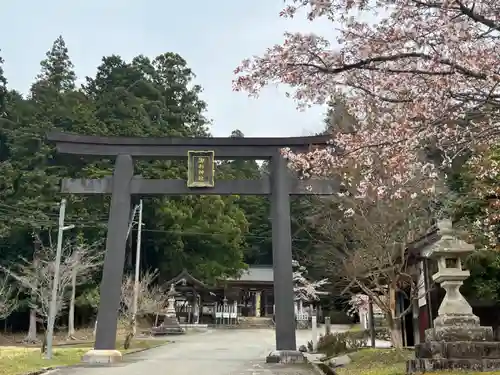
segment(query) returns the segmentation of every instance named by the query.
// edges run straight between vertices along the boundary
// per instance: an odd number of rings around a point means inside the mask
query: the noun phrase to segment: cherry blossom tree
[[[366,294],[353,294],[348,302],[347,312],[346,310],[347,315],[351,317],[351,318],[355,316],[355,314],[368,310],[369,302],[369,298]]]
[[[327,291],[321,290],[329,283],[328,279],[322,279],[318,281],[313,281],[307,278],[307,269],[303,266],[301,266],[299,262],[293,259],[293,265],[294,269],[293,273],[294,289],[295,296],[300,299],[308,302],[320,300],[319,299],[321,295],[326,295],[329,293]]]
[[[356,314],[364,314],[369,312],[370,297],[368,295],[360,293],[356,293],[358,294],[353,294],[347,304],[347,310],[346,312],[348,316],[352,317]],[[374,314],[379,313],[383,313],[378,307],[377,305],[373,305],[374,310]]]
[[[399,319],[411,311],[411,303],[426,293],[419,279],[419,269],[411,261],[413,254],[408,249],[408,245],[417,240],[431,227],[433,212],[429,209],[428,196],[422,195],[417,197],[405,196],[395,200],[388,197],[379,197],[376,193],[368,199],[359,199],[347,192],[341,193],[333,199],[324,201],[322,206],[317,207],[318,214],[313,217],[323,241],[318,243],[321,256],[319,260],[332,281],[335,288],[341,294],[355,296],[362,294],[372,299],[373,303],[382,311],[391,330],[392,343],[396,347],[402,347],[402,339],[398,323]],[[395,311],[395,293],[403,295],[410,303],[410,307],[402,311]],[[350,302],[355,302],[355,308],[363,307],[367,301],[356,297]],[[339,217],[338,210],[340,205],[347,214]],[[417,183],[412,189],[420,191]]]
[[[279,83],[289,86],[288,95],[295,99],[300,107],[325,103],[341,95],[347,108],[357,119],[353,131],[334,132],[330,148],[297,155],[285,151],[295,169],[307,171],[306,175],[326,175],[335,170],[342,174],[346,167],[355,164],[362,172],[361,178],[355,181],[345,178],[343,182],[356,188],[359,196],[375,190],[380,196],[389,194],[386,187],[389,182],[391,194],[398,197],[413,193],[405,188],[406,182],[423,173],[432,180],[438,178],[437,171],[446,173],[474,152],[480,152],[497,142],[500,126],[500,1],[490,0],[285,0],[285,7],[279,16],[289,18],[304,16],[313,22],[321,18],[332,21],[332,30],[337,30],[336,41],[315,34],[286,33],[284,43],[271,47],[261,55],[244,60],[235,72],[234,88],[256,96],[264,86]],[[433,192],[431,183],[423,188],[424,192]],[[393,177],[381,181],[380,173]]]

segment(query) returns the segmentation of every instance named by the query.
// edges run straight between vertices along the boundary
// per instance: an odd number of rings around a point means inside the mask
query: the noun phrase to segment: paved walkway
[[[122,363],[108,367],[82,367],[55,370],[52,375],[165,375],[191,375],[195,374],[212,375],[313,375],[312,369],[305,365],[288,366],[265,363],[265,357],[274,349],[275,343],[274,330],[257,329],[255,330],[215,330],[204,333],[171,337],[175,342],[143,352],[125,356]],[[311,338],[311,331],[301,330],[297,332],[297,346],[306,344]]]

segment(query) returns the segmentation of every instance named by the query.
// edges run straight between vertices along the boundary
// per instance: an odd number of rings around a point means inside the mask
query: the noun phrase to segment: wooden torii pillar
[[[125,258],[126,236],[130,214],[131,194],[144,195],[270,195],[271,209],[276,335],[276,351],[296,351],[292,257],[292,243],[290,213],[290,195],[330,195],[338,191],[338,183],[334,181],[316,180],[303,181],[292,177],[288,170],[286,160],[281,156],[280,149],[289,148],[295,151],[306,151],[314,147],[327,147],[328,136],[276,138],[140,138],[85,136],[58,132],[48,134],[48,140],[55,142],[58,153],[85,156],[97,156],[116,159],[113,176],[100,179],[63,179],[61,192],[76,194],[112,194],[109,216],[105,258],[100,289],[100,300],[94,349],[85,355],[84,360],[90,362],[114,362],[122,356],[115,349],[120,293]],[[133,158],[166,159],[188,159],[189,172],[188,183],[182,180],[145,179],[134,176]],[[237,159],[270,160],[270,176],[255,180],[214,180],[215,159],[233,160]]]

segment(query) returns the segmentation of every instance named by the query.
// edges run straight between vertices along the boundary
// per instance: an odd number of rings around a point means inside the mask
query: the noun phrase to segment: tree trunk
[[[128,350],[130,346],[132,341],[136,334],[136,316],[134,313],[131,318],[130,322],[128,326],[127,333],[125,339],[123,349]]]
[[[42,355],[46,354],[47,344],[47,331],[45,330],[43,337],[43,339],[41,347],[41,353]]]
[[[158,327],[159,313],[160,312],[156,312],[154,327]]]
[[[399,324],[398,325],[398,320],[394,318],[393,314],[387,314],[387,319],[391,335],[391,341],[394,348],[398,349],[402,349],[403,347],[403,343],[402,336]]]
[[[35,309],[31,308],[30,311],[29,322],[29,326],[28,333],[24,341],[31,343],[35,343],[38,342],[37,333],[37,314]],[[34,233],[33,236],[34,240],[33,244],[34,246],[33,261],[33,267],[37,268],[39,264],[39,260],[37,257],[38,252],[40,249],[41,245],[38,239],[38,235]],[[31,303],[37,303],[34,292],[39,286],[35,284],[33,289],[31,291]]]
[[[34,343],[38,342],[37,333],[37,328],[36,311],[33,309],[30,310],[29,322],[29,326],[28,333],[24,340],[25,342]]]
[[[77,273],[77,269],[75,266],[72,271],[71,294],[68,319],[68,339],[71,340],[75,340],[75,309],[76,289]]]

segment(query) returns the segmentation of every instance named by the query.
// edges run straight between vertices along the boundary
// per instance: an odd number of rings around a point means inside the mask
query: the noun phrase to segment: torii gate
[[[48,140],[54,142],[59,153],[86,156],[116,157],[113,175],[102,179],[63,179],[61,192],[76,194],[112,194],[109,216],[105,257],[100,292],[100,300],[94,349],[83,358],[87,362],[114,362],[122,356],[115,348],[118,314],[126,244],[126,236],[130,214],[131,195],[271,195],[271,210],[276,336],[276,350],[281,351],[296,351],[296,346],[292,259],[292,243],[290,213],[290,195],[330,195],[338,191],[338,183],[334,181],[316,180],[302,180],[292,177],[288,170],[286,160],[281,156],[280,149],[289,148],[294,151],[306,151],[313,147],[327,147],[328,137],[322,136],[275,138],[141,138],[88,136],[56,132],[48,134]],[[148,179],[134,176],[133,158],[166,159],[188,159],[188,180]],[[255,180],[215,180],[215,159],[270,160],[270,176]]]

